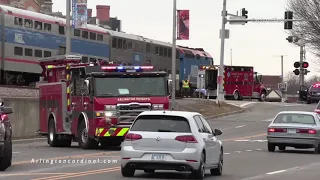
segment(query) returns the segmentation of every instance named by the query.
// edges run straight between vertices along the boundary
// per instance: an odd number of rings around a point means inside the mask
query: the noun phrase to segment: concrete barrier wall
[[[12,123],[13,129],[13,136],[14,138],[27,137],[31,137],[36,135],[35,132],[39,130],[39,99],[37,98],[14,98],[10,97],[10,98],[3,97],[4,102],[6,107],[12,107],[13,109],[13,114],[10,114],[9,117]]]

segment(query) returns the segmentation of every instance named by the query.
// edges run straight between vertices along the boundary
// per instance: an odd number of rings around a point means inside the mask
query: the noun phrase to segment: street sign
[[[278,83],[278,89],[280,90],[287,91],[287,83],[286,82],[284,83]]]

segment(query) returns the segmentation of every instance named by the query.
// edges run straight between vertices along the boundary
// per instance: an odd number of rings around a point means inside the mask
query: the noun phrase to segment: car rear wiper
[[[177,132],[175,131],[168,130],[162,129],[158,129],[158,132]]]

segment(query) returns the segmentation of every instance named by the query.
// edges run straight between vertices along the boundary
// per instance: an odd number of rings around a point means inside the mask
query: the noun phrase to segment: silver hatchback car
[[[294,111],[284,111],[277,114],[275,118],[271,123],[268,128],[267,140],[268,140],[268,152],[274,152],[277,145],[280,150],[284,150],[288,147],[292,147],[301,149],[314,148],[314,153],[320,154],[320,115],[314,112]]]
[[[205,170],[210,169],[212,175],[222,175],[223,159],[223,149],[222,142],[216,137],[223,132],[217,129],[213,131],[208,123],[201,114],[194,112],[172,111],[165,111],[147,111],[142,113],[137,117],[126,136],[124,141],[121,146],[121,172],[124,177],[130,177],[134,176],[136,170],[143,170],[147,173],[153,173],[157,170],[191,171],[195,179],[203,179],[205,175]]]

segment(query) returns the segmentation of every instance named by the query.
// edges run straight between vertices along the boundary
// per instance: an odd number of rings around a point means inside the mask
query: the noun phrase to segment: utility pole
[[[175,0],[173,0],[173,21],[172,38],[172,67],[171,74],[172,84],[171,101],[171,109],[174,110],[175,108],[176,84],[176,24],[177,16],[176,11],[177,1]]]
[[[71,28],[70,24],[71,18],[70,14],[71,8],[71,1],[73,0],[66,0],[66,54],[70,54],[71,52]]]
[[[283,89],[284,85],[284,74],[283,70],[284,72],[283,65],[283,57],[285,56],[281,55],[281,82],[282,86],[281,90],[282,94],[282,102],[286,101],[285,100],[285,90]]]
[[[223,83],[224,73],[223,75],[224,69],[224,49],[226,34],[226,28],[227,16],[226,5],[227,1],[225,0],[223,0],[223,8],[221,16],[222,16],[222,27],[220,33],[221,39],[220,56],[220,64],[218,74],[218,82],[217,101],[223,101],[225,100],[224,93]]]
[[[304,45],[300,45],[300,67],[299,82],[300,86],[304,85],[304,70],[303,65],[304,49]]]

